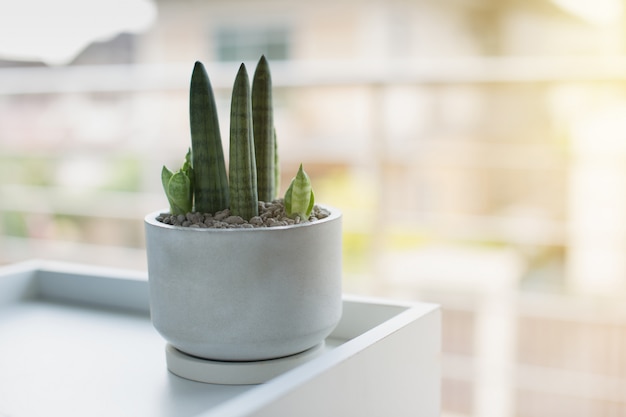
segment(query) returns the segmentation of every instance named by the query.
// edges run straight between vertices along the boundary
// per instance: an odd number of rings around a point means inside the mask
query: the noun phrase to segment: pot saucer
[[[321,343],[303,352],[289,356],[274,359],[258,361],[240,361],[234,362],[209,360],[185,354],[169,344],[166,344],[166,360],[169,371],[182,378],[204,383],[228,385],[237,385],[260,384],[265,382],[320,355],[324,352],[325,342]]]

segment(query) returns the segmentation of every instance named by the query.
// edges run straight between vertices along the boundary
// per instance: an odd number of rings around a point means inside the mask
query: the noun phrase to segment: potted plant
[[[255,70],[251,89],[245,65],[240,66],[232,91],[228,175],[222,146],[214,96],[206,70],[200,62],[195,62],[190,85],[190,113],[191,147],[181,168],[174,173],[163,166],[162,180],[170,206],[170,212],[159,211],[148,214],[145,219],[151,314],[153,325],[169,344],[187,355],[215,361],[259,361],[297,354],[320,344],[336,326],[341,315],[341,213],[335,208],[315,204],[310,181],[301,166],[282,199],[277,199],[278,183],[278,160],[273,115],[270,71],[266,58],[262,56]]]

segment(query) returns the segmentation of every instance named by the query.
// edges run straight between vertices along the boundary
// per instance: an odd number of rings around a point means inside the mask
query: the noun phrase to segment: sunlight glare
[[[585,0],[551,0],[556,4],[567,11],[588,21],[599,25],[614,23],[622,19],[624,11],[623,5],[621,0],[597,0],[593,1]]]

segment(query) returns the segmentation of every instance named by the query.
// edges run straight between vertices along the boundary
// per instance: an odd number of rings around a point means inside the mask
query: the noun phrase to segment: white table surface
[[[326,353],[262,385],[230,386],[197,383],[176,376],[167,371],[164,350],[165,343],[150,324],[147,303],[147,281],[139,274],[63,265],[38,263],[0,269],[0,417],[54,416],[175,416],[180,417],[203,416],[351,416],[439,416],[439,341],[440,323],[438,307],[430,304],[404,305],[346,297],[342,322],[327,341]]]

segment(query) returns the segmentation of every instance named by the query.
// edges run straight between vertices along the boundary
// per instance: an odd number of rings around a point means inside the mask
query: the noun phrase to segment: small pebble
[[[251,218],[248,223],[251,225],[256,226],[260,226],[263,224],[263,220],[260,216],[256,216],[252,218]]]
[[[214,217],[215,220],[219,220],[221,221],[225,219],[230,216],[230,211],[229,209],[225,209],[225,210],[220,211],[215,214]]]
[[[245,221],[242,217],[238,216],[230,216],[222,220],[226,223],[231,224],[237,224],[235,225],[243,224]]]

